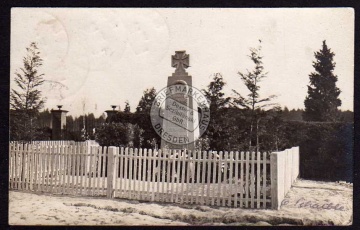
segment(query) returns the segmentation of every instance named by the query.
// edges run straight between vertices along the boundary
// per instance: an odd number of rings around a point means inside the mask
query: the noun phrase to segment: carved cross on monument
[[[174,67],[176,68],[175,73],[186,73],[185,69],[189,67],[189,55],[185,53],[187,52],[185,51],[175,51],[175,55],[172,55],[172,67]]]

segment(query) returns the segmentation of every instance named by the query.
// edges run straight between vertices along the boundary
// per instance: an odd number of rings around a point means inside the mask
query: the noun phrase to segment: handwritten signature
[[[293,205],[298,208],[305,208],[309,207],[309,208],[321,210],[321,209],[326,210],[330,210],[345,211],[345,207],[338,203],[336,204],[333,203],[328,200],[320,201],[309,201],[302,197],[303,198],[298,199]],[[292,205],[288,199],[284,199],[281,204],[282,205],[288,206]]]

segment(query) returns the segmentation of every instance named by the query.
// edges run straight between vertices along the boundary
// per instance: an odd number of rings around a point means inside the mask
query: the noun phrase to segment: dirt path
[[[298,180],[285,199],[280,210],[264,210],[206,207],[208,206],[190,205],[158,204],[154,203],[122,200],[110,200],[102,198],[93,198],[58,196],[43,195],[13,191],[9,191],[9,225],[18,225],[190,225],[315,225],[349,225],[352,221],[352,209],[353,189],[352,185],[335,183],[302,180]]]

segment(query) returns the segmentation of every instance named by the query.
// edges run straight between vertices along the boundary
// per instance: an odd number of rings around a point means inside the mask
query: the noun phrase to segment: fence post
[[[288,164],[287,155],[286,149],[285,151],[279,152],[274,152],[270,154],[270,168],[271,174],[270,172],[271,178],[271,203],[272,209],[279,209],[284,198],[288,190],[288,188],[286,188],[287,182],[286,178],[286,174],[289,174],[289,170],[285,171],[286,170],[286,164]],[[287,167],[287,168],[291,167],[291,165]]]
[[[297,150],[295,147],[291,148],[292,156],[292,179],[291,184],[292,186],[295,181],[297,177],[297,162],[296,164],[297,158],[297,153],[296,155]]]
[[[289,191],[292,185],[292,170],[293,172],[292,163],[292,159],[293,151],[292,153],[291,149],[287,149],[286,151],[285,149],[285,170],[286,168],[285,175],[285,186],[284,188],[285,194]]]
[[[277,209],[279,208],[279,204],[278,189],[279,188],[277,174],[278,176],[278,152],[274,152],[270,154],[270,167],[271,173],[270,171],[271,181],[271,208],[273,209]]]
[[[286,176],[289,172],[290,171],[285,171],[286,164],[288,164],[287,158],[287,154],[286,150],[281,152],[274,152],[270,154],[270,159],[271,181],[271,199],[272,209],[279,209],[287,191],[286,185],[287,183]],[[291,165],[286,167],[288,168],[292,166]]]
[[[114,156],[116,151],[116,147],[112,146],[108,147],[108,154],[107,171],[107,198],[113,198],[113,186],[114,168]]]
[[[296,164],[295,167],[296,169],[295,180],[299,178],[300,174],[300,153],[299,146],[295,146],[297,147],[294,147],[295,151],[295,157],[296,161],[295,159]]]

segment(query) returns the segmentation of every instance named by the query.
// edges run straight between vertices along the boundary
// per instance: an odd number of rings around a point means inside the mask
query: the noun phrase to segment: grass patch
[[[136,211],[137,210],[131,207],[129,207],[125,208],[119,210],[125,213],[135,213]]]
[[[116,208],[114,208],[110,206],[107,206],[103,208],[96,207],[96,209],[104,210],[109,211],[116,212],[120,211]]]

